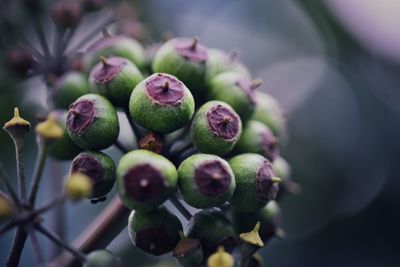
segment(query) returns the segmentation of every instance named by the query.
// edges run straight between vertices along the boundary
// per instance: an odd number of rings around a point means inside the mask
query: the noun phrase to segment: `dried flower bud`
[[[73,200],[79,200],[90,197],[92,194],[92,183],[90,179],[87,175],[80,173],[72,173],[67,180],[65,186],[65,190],[67,197],[68,197]]]
[[[208,258],[207,262],[207,266],[210,267],[233,267],[234,265],[234,259],[232,255],[226,252],[225,253],[224,247],[220,246],[217,251]]]
[[[173,251],[173,255],[179,263],[181,266],[185,267],[200,266],[203,259],[203,253],[200,242],[198,239],[193,239],[184,237],[183,233],[181,232],[180,231],[181,239],[179,242],[175,247]]]
[[[23,141],[27,132],[30,130],[30,126],[31,126],[30,122],[20,117],[18,108],[16,106],[14,109],[14,116],[10,121],[6,122],[3,128],[8,133],[15,143],[17,143],[21,144]]]
[[[255,253],[256,251],[264,246],[264,244],[259,234],[260,224],[259,220],[252,231],[240,234],[240,239],[242,242],[240,248],[241,253],[242,257],[246,259]]]
[[[58,124],[55,114],[50,114],[46,120],[37,124],[36,128],[36,132],[39,136],[45,140],[49,141],[53,141],[62,138],[64,135],[64,131],[62,127]]]
[[[164,142],[161,136],[158,134],[150,132],[143,136],[139,142],[139,148],[142,149],[148,150],[153,152],[159,154],[161,153],[164,147]]]

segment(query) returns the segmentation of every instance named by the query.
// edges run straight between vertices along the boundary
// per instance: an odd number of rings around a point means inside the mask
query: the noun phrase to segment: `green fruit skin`
[[[97,198],[101,197],[105,195],[111,191],[114,185],[116,178],[116,167],[114,162],[112,158],[105,154],[101,152],[93,151],[86,151],[79,154],[74,160],[78,160],[80,157],[84,157],[86,156],[94,158],[98,160],[102,166],[105,171],[102,180],[95,185],[92,190],[92,194],[90,198]]]
[[[96,42],[102,42],[102,45],[95,48],[90,51],[88,51],[84,59],[84,68],[88,73],[92,67],[98,63],[101,56],[107,57],[112,56],[116,56],[128,59],[136,65],[140,69],[144,66],[145,60],[145,51],[142,45],[137,41],[131,38],[124,36],[112,36],[108,37],[104,37]]]
[[[252,79],[249,71],[241,62],[234,60],[230,59],[229,55],[224,51],[217,49],[208,49],[208,59],[206,63],[206,79],[207,83],[211,81],[212,78],[221,73],[228,72],[237,72],[249,79]]]
[[[129,99],[131,95],[133,90],[139,82],[143,80],[143,77],[139,70],[133,63],[126,59],[126,64],[118,75],[111,80],[105,83],[97,83],[90,74],[90,82],[93,92],[101,95],[109,99],[111,103],[118,107],[127,107],[129,103]],[[99,65],[103,65],[103,63],[98,63],[95,68]]]
[[[203,252],[201,248],[199,249],[197,249],[189,254],[184,256],[185,257],[176,257],[176,259],[179,264],[184,267],[196,267],[201,266],[201,264],[203,260]]]
[[[174,47],[173,42],[179,42],[179,38],[175,38],[170,40],[161,46],[156,53],[153,60],[152,66],[153,72],[167,73],[175,76],[185,84],[196,98],[196,99],[201,98],[205,95],[205,76],[206,64],[201,62],[194,62],[186,59],[177,53]]]
[[[72,159],[81,152],[81,150],[71,139],[68,134],[65,123],[66,123],[66,119],[67,113],[66,111],[58,110],[57,113],[57,120],[59,125],[63,128],[64,132],[63,137],[52,142],[49,148],[48,152],[49,156],[58,160],[70,160]]]
[[[120,262],[118,258],[111,252],[107,250],[97,250],[88,254],[87,257],[86,261],[83,266],[86,267],[115,267],[120,266]]]
[[[179,129],[188,124],[193,116],[195,108],[195,104],[194,99],[190,91],[184,85],[184,99],[179,105],[170,105],[162,106],[156,103],[154,103],[147,93],[146,86],[146,81],[159,74],[156,73],[138,84],[133,91],[130,99],[129,106],[130,114],[133,120],[143,127],[151,131],[167,134]],[[167,73],[162,75],[168,75]]]
[[[54,89],[54,93],[52,96],[52,100],[55,108],[64,109],[68,109],[69,105],[75,101],[78,98],[83,95],[90,93],[90,89],[89,84],[85,75],[81,73],[74,71],[70,71],[59,78],[59,81],[57,81]]]
[[[277,229],[281,227],[281,210],[276,201],[270,201],[269,203],[256,212],[249,213],[245,213],[233,212],[233,219],[235,226],[236,232],[241,233],[248,232],[252,230],[258,221],[260,222],[259,234],[264,243],[268,241],[275,235]]]
[[[222,73],[216,76],[210,81],[209,86],[209,98],[213,100],[217,100],[222,101],[230,105],[238,114],[241,118],[244,123],[252,116],[255,109],[255,103],[251,101],[244,91],[236,84],[239,78],[244,79],[248,79],[240,74],[236,72],[225,72],[227,73]]]
[[[104,149],[112,145],[116,141],[119,134],[119,124],[117,114],[115,109],[109,100],[108,100],[102,96],[94,94],[87,94],[77,99],[76,101],[84,100],[88,100],[94,103],[96,117],[93,122],[85,132],[79,133],[74,133],[68,130],[68,133],[73,142],[83,149],[90,150],[99,150]]]
[[[271,96],[263,92],[256,92],[256,107],[252,117],[253,120],[259,121],[263,123],[271,129],[275,136],[283,136],[286,129],[285,121],[282,110],[279,106],[278,102]]]
[[[206,256],[215,251],[219,245],[227,245],[222,242],[227,239],[232,239],[230,245],[237,246],[237,235],[235,231],[234,227],[230,221],[219,211],[213,210],[203,210],[194,215],[190,220],[187,226],[185,231],[185,235],[190,238],[196,238],[200,240],[203,250]],[[225,247],[226,251],[233,247]]]
[[[183,231],[182,224],[178,218],[163,206],[147,211],[132,211],[129,217],[128,222],[128,230],[131,241],[135,244],[136,242],[136,233],[143,229],[151,227],[163,226],[166,231],[168,232],[172,239],[179,241],[180,237],[178,232]]]
[[[188,204],[194,207],[199,208],[209,208],[217,206],[222,204],[229,200],[232,196],[236,187],[234,175],[229,164],[223,159],[217,156],[208,154],[196,154],[188,158],[181,163],[178,169],[178,178],[179,188],[183,198]],[[212,197],[202,194],[194,180],[195,172],[196,168],[203,163],[208,161],[217,161],[221,162],[228,172],[231,177],[231,182],[227,191],[221,195],[216,197]]]
[[[249,120],[244,128],[241,136],[234,149],[237,154],[250,153],[256,153],[264,156],[268,156],[263,149],[263,135],[266,131],[270,131],[270,129],[262,123],[254,120]]]
[[[132,209],[146,211],[157,207],[170,197],[176,190],[178,177],[176,168],[169,160],[162,156],[147,150],[135,150],[126,154],[121,158],[117,168],[117,186],[119,195],[123,203],[128,207]],[[131,198],[127,193],[124,186],[124,175],[133,167],[142,164],[149,164],[160,171],[164,177],[165,187],[164,192],[160,196],[153,200],[144,202],[139,202]]]
[[[229,109],[235,113],[231,107],[227,104],[223,102],[219,101],[209,101],[202,106],[197,112],[194,117],[191,128],[191,134],[193,143],[197,149],[203,153],[207,153],[222,156],[232,150],[239,138],[241,134],[242,130],[242,124],[239,118],[239,132],[237,136],[231,140],[228,140],[215,136],[212,130],[209,126],[207,119],[207,112],[213,107],[217,105],[221,105]]]
[[[231,158],[229,162],[235,176],[236,182],[236,188],[233,196],[231,200],[231,203],[235,210],[239,212],[254,212],[262,208],[266,203],[266,201],[258,197],[258,194],[256,190],[256,179],[257,173],[261,166],[263,162],[268,161],[267,159],[260,155],[251,153],[245,153]]]

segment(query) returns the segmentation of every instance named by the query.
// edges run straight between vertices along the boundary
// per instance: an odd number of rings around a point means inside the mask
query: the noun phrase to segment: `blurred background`
[[[293,169],[293,179],[302,185],[302,194],[284,197],[281,203],[284,215],[283,223],[287,236],[284,240],[273,240],[262,251],[267,266],[399,266],[400,212],[400,166],[399,162],[400,138],[400,0],[298,0],[254,0],[250,1],[228,0],[214,0],[192,1],[176,0],[164,1],[148,0],[129,2],[133,9],[130,15],[138,24],[126,28],[139,35],[146,30],[146,42],[158,42],[168,31],[174,36],[198,36],[206,46],[238,51],[241,59],[252,71],[253,76],[263,78],[262,89],[277,98],[287,114],[288,136],[282,150],[283,157],[287,158]],[[9,73],[4,66],[0,64],[0,125],[11,118],[13,106],[19,106],[23,117],[36,124],[35,114],[46,112],[46,90],[43,80],[38,77],[23,79]],[[0,0],[0,63],[4,63],[7,51],[17,44],[16,40],[31,39],[34,44],[38,42],[30,32],[32,26],[16,1]],[[66,205],[67,214],[63,221],[66,226],[66,239],[71,241],[108,202],[96,205],[84,203]],[[136,266],[152,266],[156,264],[176,264],[168,256],[160,259],[169,263],[157,263],[160,258],[147,258],[129,243],[128,234],[124,231],[108,248],[125,257],[135,257]],[[43,185],[38,202],[44,202],[54,195],[53,181],[68,172],[69,163],[49,160],[46,167]],[[10,174],[15,176],[13,144],[5,132],[0,131],[0,157]],[[108,15],[107,10],[100,10],[85,18],[75,34],[71,46],[79,43],[79,39],[98,24],[99,19]],[[26,173],[30,178],[36,155],[36,146],[33,133],[26,140]],[[0,238],[0,262],[5,261],[12,234]],[[23,256],[21,266],[30,266],[33,257],[29,242]],[[51,24],[44,21],[45,29],[49,39],[53,38]],[[21,31],[9,31],[10,23],[18,26]],[[117,151],[109,150],[115,159],[121,156]],[[45,220],[54,221],[55,215],[47,214]],[[47,241],[42,240],[43,247],[48,246]]]

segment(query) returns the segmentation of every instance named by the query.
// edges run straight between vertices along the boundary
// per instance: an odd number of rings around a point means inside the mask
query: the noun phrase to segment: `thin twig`
[[[3,182],[13,201],[15,205],[19,207],[20,205],[20,201],[17,194],[12,186],[9,178],[7,174],[1,161],[0,162],[0,178]]]
[[[41,47],[45,56],[46,56],[47,60],[49,60],[51,59],[51,55],[46,38],[41,22],[38,18],[34,17],[32,18],[33,22],[34,28],[38,36]]]
[[[13,267],[18,266],[21,255],[27,238],[27,234],[23,228],[19,227],[18,227],[15,233],[11,248],[7,259],[5,265],[7,267]]]
[[[86,256],[80,251],[70,246],[62,240],[55,234],[51,231],[47,229],[41,225],[40,224],[36,224],[35,227],[37,230],[47,237],[52,241],[61,247],[70,252],[77,258],[81,261],[83,262],[86,260]]]
[[[33,206],[35,203],[37,194],[39,187],[42,174],[46,160],[47,156],[47,147],[48,145],[46,141],[41,138],[39,138],[38,145],[39,143],[39,148],[37,160],[35,165],[35,169],[32,181],[31,190],[29,196],[29,203]]]
[[[191,219],[192,215],[183,205],[176,197],[177,196],[172,196],[169,200],[182,215],[189,221]]]

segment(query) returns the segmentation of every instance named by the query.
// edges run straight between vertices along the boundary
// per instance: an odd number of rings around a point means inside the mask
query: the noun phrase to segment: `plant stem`
[[[131,118],[129,110],[130,109],[126,107],[125,109],[124,107],[124,111],[130,125],[135,136],[137,142],[139,142],[143,135],[141,132],[141,131],[133,121]]]
[[[47,59],[48,60],[52,59],[51,58],[50,50],[49,49],[45,34],[40,20],[34,16],[32,18],[34,27],[39,39],[40,44],[43,51]]]
[[[27,231],[29,234],[30,239],[32,244],[32,247],[34,251],[34,253],[37,259],[37,265],[40,266],[41,266],[44,261],[44,258],[41,250],[40,247],[39,241],[38,241],[36,233],[32,227],[33,226],[29,225]]]
[[[173,196],[169,199],[171,202],[180,213],[189,221],[191,219],[192,215],[183,205],[176,197],[177,196]]]
[[[91,223],[74,242],[74,245],[80,249],[83,253],[88,253],[94,250],[106,247],[126,226],[130,210],[122,204],[118,196],[115,196],[107,206]],[[54,262],[54,266],[75,266],[76,262],[70,255],[62,254]]]
[[[33,206],[35,203],[38,190],[43,171],[47,156],[46,154],[47,150],[48,142],[39,137],[38,142],[39,148],[37,160],[35,166],[34,174],[33,176],[30,194],[29,197],[29,203]]]
[[[23,228],[19,227],[18,227],[15,233],[11,248],[7,259],[5,265],[7,267],[13,267],[18,266],[21,255],[27,238],[27,234]]]
[[[128,149],[123,146],[123,144],[118,141],[117,141],[113,144],[124,154],[128,152]]]
[[[14,227],[18,225],[18,223],[16,221],[12,220],[10,221],[9,221],[0,228],[0,236],[5,233],[12,229]]]
[[[20,205],[20,201],[17,194],[13,188],[10,181],[8,176],[1,161],[0,162],[0,178],[3,182],[13,201],[16,206],[19,207]]]
[[[62,240],[55,234],[41,225],[40,224],[36,224],[35,227],[37,230],[47,237],[52,241],[61,247],[70,252],[77,258],[81,261],[83,262],[86,260],[86,256],[80,251],[72,247],[67,244]]]
[[[23,153],[23,141],[22,141],[15,142],[16,157],[17,171],[18,180],[19,192],[20,197],[23,203],[26,199],[26,184],[24,172]]]

